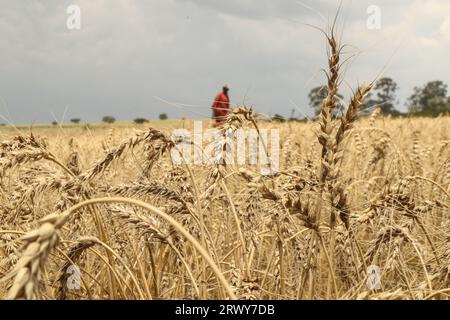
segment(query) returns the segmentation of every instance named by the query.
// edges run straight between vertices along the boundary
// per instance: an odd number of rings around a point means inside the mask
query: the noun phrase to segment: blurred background
[[[126,0],[80,0],[66,1],[56,0],[14,1],[0,0],[0,122],[21,124],[61,122],[77,119],[90,122],[101,121],[104,116],[112,116],[119,120],[131,120],[136,118],[157,119],[161,113],[171,118],[205,118],[210,116],[211,101],[224,83],[229,83],[231,103],[251,105],[258,111],[270,116],[277,114],[287,117],[310,117],[315,114],[309,95],[311,90],[324,84],[326,79],[321,69],[326,67],[326,44],[323,35],[308,24],[326,29],[332,21],[340,1],[284,0],[152,0],[148,1]],[[337,26],[350,61],[345,71],[347,82],[341,84],[341,93],[345,100],[359,83],[371,81],[380,75],[392,79],[397,85],[392,103],[399,112],[406,112],[412,104],[427,104],[422,95],[425,89],[440,99],[432,102],[440,108],[448,102],[445,84],[450,82],[450,2],[446,0],[413,1],[409,0],[344,1]],[[81,24],[79,30],[69,30],[67,9],[71,4],[80,7]],[[374,5],[379,9],[379,28],[368,28],[368,24],[377,12],[372,10]],[[426,83],[441,80],[427,89]]]

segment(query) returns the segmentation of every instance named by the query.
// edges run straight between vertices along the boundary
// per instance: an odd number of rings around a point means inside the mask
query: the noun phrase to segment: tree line
[[[112,116],[105,116],[102,118],[102,122],[104,123],[111,124],[116,122],[116,118]],[[133,120],[133,122],[137,124],[142,124],[147,123],[150,121],[146,118],[138,117]],[[78,124],[82,121],[81,120],[80,118],[74,118],[70,119],[70,122],[74,124]],[[159,119],[162,120],[167,120],[168,118],[167,114],[163,113],[159,115]],[[53,121],[52,124],[54,125],[58,125],[58,123],[57,121]]]
[[[408,114],[420,116],[429,116],[434,117],[443,114],[450,114],[450,98],[447,94],[448,86],[443,82],[438,80],[428,82],[421,87],[415,87],[412,94],[408,98],[406,103],[408,110]],[[367,113],[376,108],[380,108],[383,114],[388,115],[403,115],[395,106],[398,105],[397,92],[399,88],[397,84],[392,78],[384,77],[377,81],[370,95],[368,95],[364,102],[363,111]],[[319,86],[312,89],[308,95],[310,107],[314,108],[315,116],[319,114],[322,101],[327,95],[327,86]],[[335,112],[338,112],[344,109],[344,103],[342,95],[337,94],[338,105]]]

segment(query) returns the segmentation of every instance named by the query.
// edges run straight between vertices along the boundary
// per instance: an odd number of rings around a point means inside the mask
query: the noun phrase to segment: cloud
[[[306,113],[310,111],[306,103],[309,89],[325,81],[320,69],[326,66],[325,42],[321,33],[303,23],[326,26],[320,15],[331,21],[339,1],[283,0],[233,0],[229,1],[171,0],[62,1],[58,0],[20,1],[3,1],[0,16],[0,56],[3,68],[0,76],[0,114],[9,115],[1,102],[5,102],[12,121],[24,123],[52,121],[52,113],[60,117],[68,107],[67,118],[76,117],[95,122],[107,113],[125,120],[137,117],[157,117],[160,112],[175,116],[208,117],[210,101],[223,82],[229,82],[232,87],[231,95],[233,102],[253,104],[254,108],[263,113],[290,113],[292,100]],[[392,76],[401,86],[400,98],[404,99],[415,85],[420,85],[429,80],[440,79],[450,83],[450,76],[445,72],[450,66],[447,55],[450,48],[450,4],[445,0],[414,1],[363,0],[345,1],[338,30],[344,29],[344,42],[354,46],[346,48],[349,54],[357,54],[347,73],[349,85],[353,87],[359,82],[370,81],[387,65],[386,75]],[[82,28],[78,31],[69,31],[66,27],[66,7],[74,2],[82,9]],[[382,30],[366,29],[367,5],[379,5],[382,11]],[[190,104],[187,109],[163,103],[154,96]],[[343,89],[347,94],[351,90],[343,85]]]
[[[450,39],[450,16],[447,16],[442,23],[440,27],[440,34],[443,40],[443,41],[448,42]]]
[[[186,2],[194,4],[199,7],[208,9],[216,13],[230,15],[247,19],[263,19],[278,16],[289,17],[302,15],[302,11],[294,9],[298,9],[298,7],[294,1],[288,0],[280,0],[276,1],[268,0],[231,0],[227,1],[213,0],[206,1],[198,0],[176,0],[181,3],[186,3]]]

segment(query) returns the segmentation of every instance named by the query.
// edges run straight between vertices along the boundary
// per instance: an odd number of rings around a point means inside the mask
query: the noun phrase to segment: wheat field
[[[273,176],[261,175],[258,167],[251,165],[234,165],[223,161],[213,164],[196,165],[187,163],[174,164],[171,155],[178,147],[170,134],[174,128],[192,128],[192,121],[159,122],[149,127],[120,126],[23,129],[0,127],[0,297],[4,299],[368,299],[449,299],[450,288],[450,118],[388,118],[376,111],[367,117],[358,117],[365,97],[374,84],[360,85],[349,102],[347,111],[338,117],[333,116],[340,82],[340,46],[331,35],[329,41],[328,92],[316,122],[263,122],[251,108],[236,107],[227,117],[221,131],[224,145],[228,143],[227,133],[246,128],[279,130],[280,142],[279,172]]]
[[[318,123],[260,123],[261,127],[280,127],[280,173],[275,176],[260,176],[255,167],[173,165],[169,151],[174,145],[170,138],[170,129],[102,128],[87,130],[81,127],[68,129],[36,129],[31,135],[3,129],[0,157],[1,187],[0,273],[3,279],[0,288],[1,298],[52,299],[210,299],[227,298],[250,299],[447,299],[450,292],[449,266],[450,260],[449,234],[450,176],[450,118],[424,119],[390,119],[375,114],[356,123],[342,143],[340,163],[331,162],[330,173],[335,178],[321,183],[322,147],[317,138],[320,127]],[[376,264],[381,270],[381,289],[368,290],[367,267]],[[67,269],[72,265],[80,266],[81,288],[72,290],[67,284],[71,274]],[[237,126],[246,126],[244,113],[237,113],[229,120]]]

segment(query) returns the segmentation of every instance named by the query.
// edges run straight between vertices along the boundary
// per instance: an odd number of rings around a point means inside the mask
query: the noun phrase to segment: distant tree
[[[413,92],[413,93],[408,99],[408,103],[407,101],[409,111],[412,113],[416,113],[421,112],[423,108],[422,103],[422,89],[418,87],[414,87]]]
[[[77,118],[74,118],[70,120],[72,123],[76,124],[80,123],[81,119]]]
[[[103,122],[108,123],[110,124],[115,122],[117,120],[114,117],[110,116],[104,116],[102,119]]]
[[[427,116],[436,116],[444,112],[450,112],[450,106],[449,99],[447,96],[447,86],[444,82],[440,81],[432,81],[427,83],[421,88],[415,87],[413,94],[409,97],[408,101],[408,105],[410,112]]]
[[[133,120],[135,122],[133,123],[139,124],[143,124],[148,122],[148,120],[144,118],[137,118]]]
[[[55,126],[59,124],[58,123],[57,121],[53,121],[52,124],[53,125]]]
[[[295,116],[295,109],[292,109],[291,112],[290,116],[288,120],[291,121],[296,121],[297,119]]]
[[[277,114],[275,114],[272,118],[273,121],[281,122],[285,122],[286,120],[284,116]]]
[[[159,115],[159,119],[162,120],[167,120],[168,118],[167,114],[163,113]]]
[[[378,80],[375,85],[371,94],[367,98],[364,106],[365,108],[369,107],[378,106],[381,110],[383,114],[398,114],[398,112],[395,108],[395,104],[397,100],[396,92],[399,89],[397,84],[392,78],[386,77]]]
[[[426,114],[430,114],[431,115],[436,116],[442,113],[450,112],[450,105],[448,97],[436,96],[428,100],[427,110]]]
[[[309,104],[314,110],[316,116],[320,114],[322,104],[324,99],[327,97],[328,93],[328,88],[325,86],[320,86],[313,88],[308,95],[309,100]],[[334,111],[335,115],[339,111],[343,111],[343,106],[341,100],[343,99],[343,95],[337,94],[338,99],[336,101],[336,108]]]

